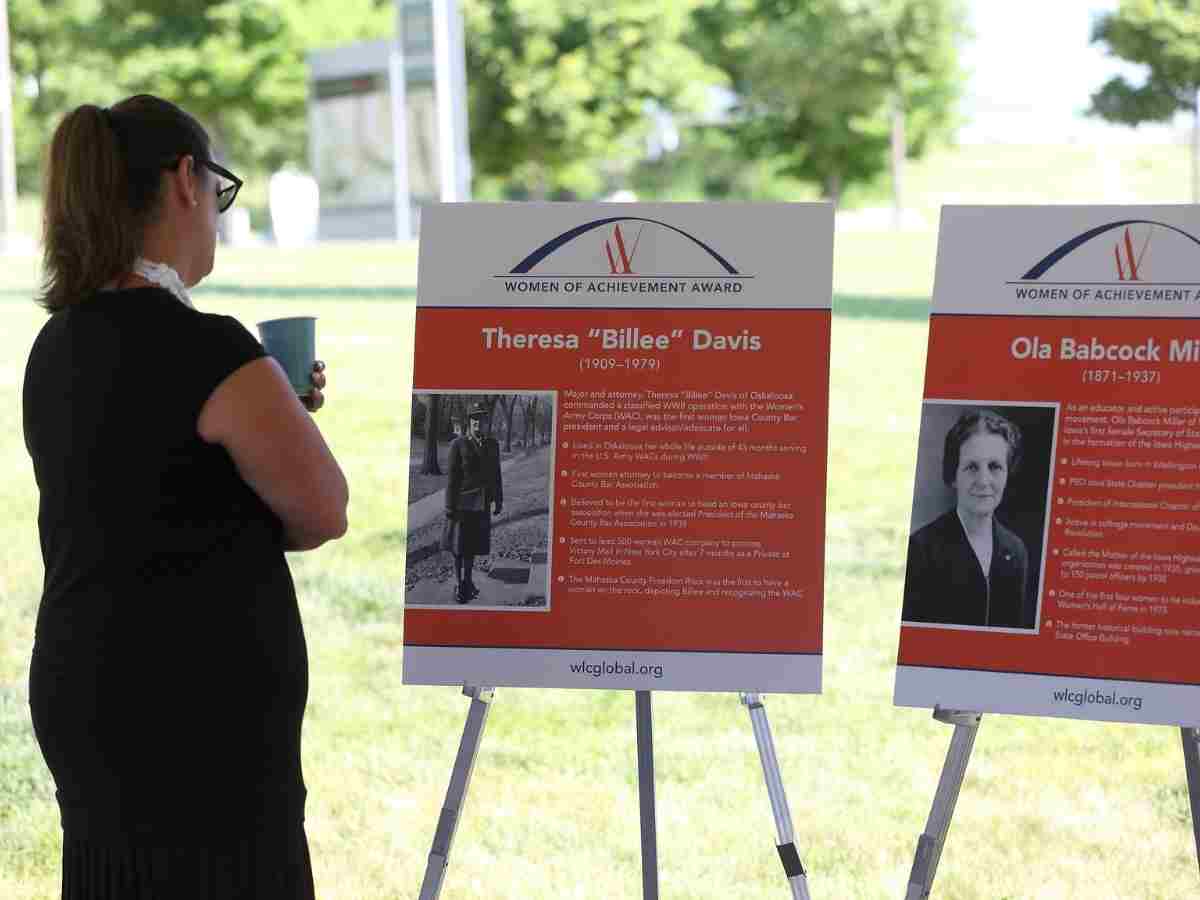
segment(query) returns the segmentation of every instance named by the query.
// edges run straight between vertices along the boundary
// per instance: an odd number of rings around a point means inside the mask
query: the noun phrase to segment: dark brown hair
[[[184,155],[192,155],[198,162],[210,159],[208,135],[200,124],[190,115],[169,101],[145,94],[130,97],[108,109],[85,103],[67,114],[56,129],[48,150],[43,212],[43,286],[38,302],[52,312],[87,298],[106,283],[129,270],[140,251],[145,226],[152,221],[159,205],[163,171]]]
[[[1007,458],[1009,474],[1015,474],[1021,461],[1022,441],[1020,429],[1012,422],[992,410],[977,410],[963,414],[946,435],[943,458],[943,480],[948,485],[954,485],[960,460],[961,449],[968,439],[977,434],[994,434],[1004,439],[1008,447]]]

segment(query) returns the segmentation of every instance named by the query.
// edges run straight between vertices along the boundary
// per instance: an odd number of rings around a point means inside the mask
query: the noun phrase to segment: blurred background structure
[[[199,116],[214,136],[219,155],[247,178],[248,231],[269,238],[267,178],[289,163],[316,176],[322,203],[321,238],[406,237],[414,234],[421,206],[436,199],[596,199],[615,195],[654,199],[830,199],[847,212],[846,225],[930,228],[941,202],[1186,200],[1200,192],[1200,128],[1194,124],[1200,68],[1194,54],[1200,11],[1192,0],[1089,0],[1077,3],[990,3],[983,0],[673,0],[615,0],[593,9],[563,0],[234,0],[187,5],[161,0],[7,0],[9,61],[0,78],[0,231],[32,236],[43,149],[55,122],[78,102],[108,103],[139,90],[169,96]],[[1190,192],[1164,192],[1144,168],[1165,169]],[[1055,186],[1087,172],[1087,196]],[[963,190],[955,171],[989,172]],[[941,190],[921,161],[945,175]],[[1192,156],[1191,166],[1177,169],[1180,149]],[[1017,196],[982,188],[1015,185]],[[25,202],[13,207],[13,183]]]
[[[194,293],[198,307],[253,322],[296,313],[319,316],[318,346],[332,378],[320,425],[352,482],[351,528],[345,539],[292,559],[313,671],[305,723],[306,822],[322,899],[383,900],[414,896],[462,725],[463,699],[455,690],[400,685],[405,547],[404,500],[426,468],[433,411],[413,408],[405,361],[412,353],[417,246],[411,239],[421,206],[439,199],[836,200],[825,626],[827,689],[821,697],[772,697],[771,716],[805,858],[818,897],[902,897],[945,747],[945,727],[891,703],[939,206],[944,203],[1187,202],[1200,64],[1200,0],[606,0],[459,0],[466,110],[437,102],[434,14],[452,0],[0,0],[10,28],[6,55],[0,26],[0,173],[14,170],[18,197],[0,176],[0,432],[0,626],[0,899],[44,900],[58,891],[61,832],[53,787],[28,721],[28,665],[43,577],[36,525],[37,495],[20,423],[23,364],[46,315],[34,302],[42,153],[59,118],[75,105],[150,91],[178,101],[207,124],[221,160],[246,180],[227,227],[215,270]],[[995,715],[976,750],[938,877],[938,896],[968,899],[1104,897],[1195,898],[1197,867],[1177,729]],[[457,841],[449,897],[485,900],[634,896],[639,875],[630,697],[619,691],[511,691],[501,694]],[[663,694],[655,699],[660,778],[660,864],[673,897],[772,897],[782,888],[754,741],[733,695]],[[272,235],[271,190],[320,198],[325,240],[295,250]],[[506,452],[544,445],[537,408],[498,396]],[[466,118],[470,152],[447,158],[440,119]]]
[[[392,40],[365,41],[310,53],[309,128],[308,158],[323,197],[320,235],[324,238],[381,238],[410,239],[419,227],[419,209],[429,202],[470,200],[470,174],[463,25],[456,0],[397,0],[396,35]]]

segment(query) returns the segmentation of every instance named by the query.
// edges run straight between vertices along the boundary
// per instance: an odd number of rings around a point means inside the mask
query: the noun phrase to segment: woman
[[[106,109],[84,104],[66,116],[51,139],[44,203],[44,287],[39,300],[52,313],[30,352],[24,383],[24,431],[40,493],[38,521],[46,572],[29,678],[34,732],[55,780],[63,824],[63,900],[313,898],[313,882],[304,830],[300,732],[307,691],[306,648],[285,550],[308,550],[345,533],[348,490],[338,465],[277,364],[235,319],[194,310],[187,291],[212,269],[219,215],[231,206],[241,181],[214,162],[207,133],[190,115],[162,99],[140,94]],[[325,379],[317,364],[307,405],[313,412],[322,405]]]
[[[482,404],[477,404],[468,413],[466,434],[453,440],[448,451],[448,479],[445,495],[445,509],[448,525],[444,549],[454,553],[456,583],[455,600],[464,605],[480,594],[472,578],[475,556],[490,554],[491,514],[500,515],[503,507],[503,492],[498,442],[483,431],[483,424],[490,414]]]
[[[1024,542],[996,518],[995,512],[1003,497],[1008,479],[1020,462],[1021,435],[1016,425],[990,410],[965,413],[946,434],[943,459],[943,481],[955,491],[956,507],[912,534],[909,543],[903,610],[904,621],[1000,627],[1033,627],[1026,619],[1029,560]]]

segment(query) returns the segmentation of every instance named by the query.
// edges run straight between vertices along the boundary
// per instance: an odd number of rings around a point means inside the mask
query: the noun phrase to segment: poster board
[[[895,688],[897,705],[1190,726],[1200,725],[1200,208],[1195,206],[945,207],[941,220]],[[1020,453],[998,490],[988,451],[1015,445]],[[963,523],[985,519],[990,504],[994,540],[973,551]],[[989,580],[983,581],[980,559],[990,554]],[[968,417],[984,411],[989,425]]]
[[[827,204],[555,204],[443,204],[427,210],[420,249],[413,377],[414,449],[428,432],[432,413],[491,405],[490,423],[501,459],[502,513],[491,518],[490,554],[476,558],[477,597],[458,603],[451,554],[436,549],[445,509],[444,484],[412,467],[409,496],[403,675],[405,683],[669,690],[820,691],[833,215]],[[440,442],[454,433],[443,417],[435,429]]]

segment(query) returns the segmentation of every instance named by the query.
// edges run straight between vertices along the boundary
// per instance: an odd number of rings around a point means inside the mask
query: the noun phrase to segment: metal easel
[[[924,900],[930,896],[934,878],[981,719],[981,713],[937,708],[933,714],[935,719],[955,726],[927,824],[918,842],[905,900]],[[1180,727],[1181,740],[1184,757],[1194,840],[1197,850],[1197,859],[1200,864],[1200,728]]]
[[[443,884],[451,847],[458,824],[494,694],[494,688],[465,686],[462,692],[472,700],[446,794],[446,798],[439,818],[418,900],[437,900]]]
[[[741,702],[749,711],[778,834],[777,848],[794,900],[810,900],[805,872],[794,842],[793,827],[781,774],[765,709],[757,692],[740,693]],[[651,697],[651,691],[636,691],[637,743],[642,852],[643,900],[658,900],[658,884]]]
[[[435,834],[418,900],[438,900],[445,876],[451,847],[461,814],[494,693],[491,687],[467,687],[462,692],[472,700]],[[795,845],[791,818],[765,709],[758,693],[741,693],[741,701],[749,711],[779,838],[777,847],[794,900],[810,900],[805,872]],[[642,866],[643,900],[658,900],[658,881],[656,812],[651,691],[635,691],[635,704]]]
[[[643,900],[658,900],[658,870],[657,859],[655,781],[653,755],[653,737],[651,691],[635,691],[636,726],[642,870]]]
[[[925,829],[919,839],[909,880],[905,900],[924,900],[930,896],[935,875],[981,719],[981,713],[935,708],[933,715],[936,720],[954,725],[954,730]]]
[[[748,709],[760,757],[778,836],[777,848],[794,900],[810,900],[805,871],[794,842],[793,826],[781,774],[765,709],[757,692],[745,692],[740,695],[741,702]]]

